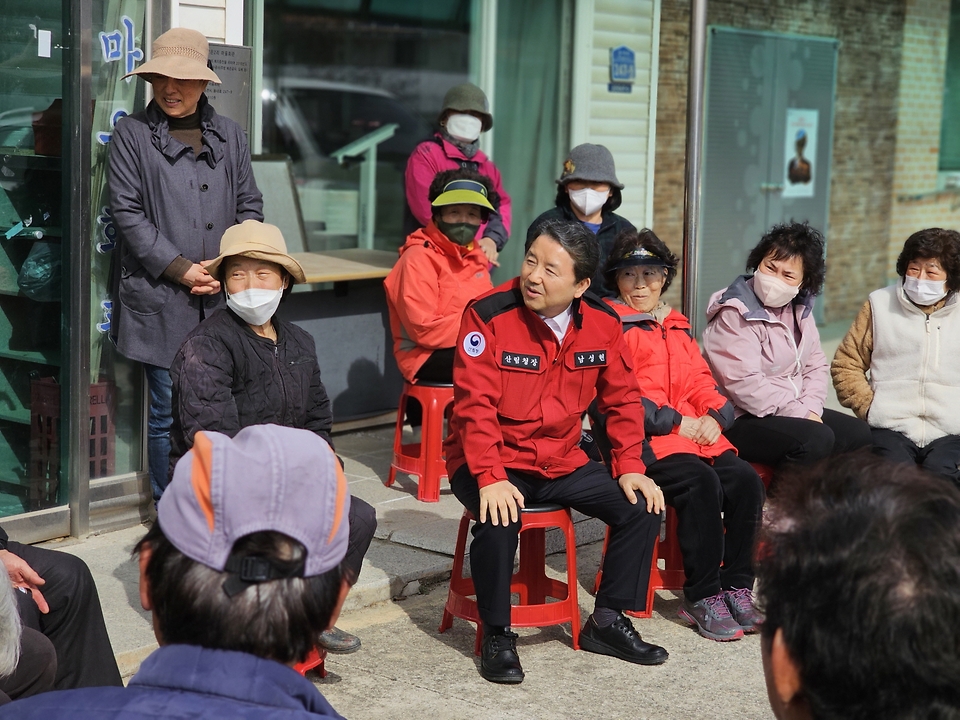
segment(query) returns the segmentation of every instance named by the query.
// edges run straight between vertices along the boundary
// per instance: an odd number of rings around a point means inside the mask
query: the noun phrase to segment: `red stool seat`
[[[440,481],[447,476],[442,448],[444,417],[453,400],[453,386],[424,383],[413,384],[405,382],[399,405],[395,432],[393,456],[386,485],[391,486],[395,482],[396,472],[400,472],[416,476],[418,484],[418,500],[425,502],[439,502]],[[421,442],[403,444],[402,437],[407,403],[410,398],[417,399],[423,410]]]
[[[317,672],[321,678],[326,677],[325,664],[325,658],[327,653],[325,649],[320,649],[315,647],[310,652],[304,661],[293,666],[294,670],[303,676],[310,670],[316,668]]]
[[[573,648],[579,649],[580,618],[577,590],[576,545],[573,523],[568,509],[558,505],[530,505],[522,511],[519,542],[520,554],[519,568],[512,578],[511,593],[519,594],[519,604],[511,606],[511,627],[541,627],[571,622]],[[475,518],[466,510],[461,520],[451,576],[449,592],[439,632],[443,632],[452,626],[454,616],[477,624],[475,654],[479,655],[482,639],[482,628],[475,596],[474,580],[463,576],[463,565],[470,522]],[[567,582],[548,578],[545,573],[545,528],[559,527],[565,535],[567,560]],[[557,602],[547,602],[547,598],[554,598]]]

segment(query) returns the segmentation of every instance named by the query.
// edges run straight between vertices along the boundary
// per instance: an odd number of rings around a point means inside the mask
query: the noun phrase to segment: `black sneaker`
[[[516,649],[516,641],[518,635],[508,630],[503,635],[491,635],[484,637],[481,649],[480,675],[489,682],[514,684],[523,682],[524,675]]]
[[[591,614],[580,633],[579,642],[582,649],[595,653],[612,656],[633,663],[645,665],[660,665],[668,659],[668,652],[662,647],[644,642],[633,626],[630,620],[622,614],[608,627],[602,628],[597,625]]]

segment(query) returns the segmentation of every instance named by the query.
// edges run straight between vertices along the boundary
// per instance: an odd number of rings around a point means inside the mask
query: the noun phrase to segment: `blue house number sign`
[[[635,53],[626,46],[619,46],[610,50],[610,82],[608,86],[608,92],[630,93],[632,89],[632,84],[636,76]]]

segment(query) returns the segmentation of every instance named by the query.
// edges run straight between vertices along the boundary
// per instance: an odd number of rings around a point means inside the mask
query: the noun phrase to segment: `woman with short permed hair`
[[[748,255],[747,268],[753,275],[743,275],[711,297],[707,311],[708,324],[703,335],[704,355],[721,389],[735,406],[736,419],[725,434],[746,461],[776,467],[784,463],[809,464],[832,455],[870,445],[870,429],[862,420],[825,408],[829,372],[812,312],[815,298],[822,288],[825,275],[824,242],[822,234],[805,223],[793,222],[772,227]]]
[[[898,280],[889,286],[871,293],[835,354],[830,372],[840,402],[870,424],[875,453],[896,462],[915,464],[960,485],[960,411],[960,315],[956,293],[960,290],[960,232],[930,227],[912,234],[906,241],[897,261]]]

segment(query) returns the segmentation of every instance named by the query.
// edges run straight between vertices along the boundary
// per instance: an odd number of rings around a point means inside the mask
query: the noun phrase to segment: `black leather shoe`
[[[481,649],[480,675],[489,682],[517,684],[523,681],[524,675],[516,649],[516,640],[518,635],[507,630],[503,635],[491,635],[484,637]]]
[[[612,656],[633,663],[645,665],[656,665],[664,663],[668,657],[667,651],[662,647],[644,642],[628,618],[622,614],[607,628],[599,628],[591,614],[580,633],[579,642],[582,649],[592,652]]]
[[[330,653],[347,654],[357,651],[361,645],[360,639],[356,636],[335,627],[327,631],[323,632],[320,636],[318,644]]]

